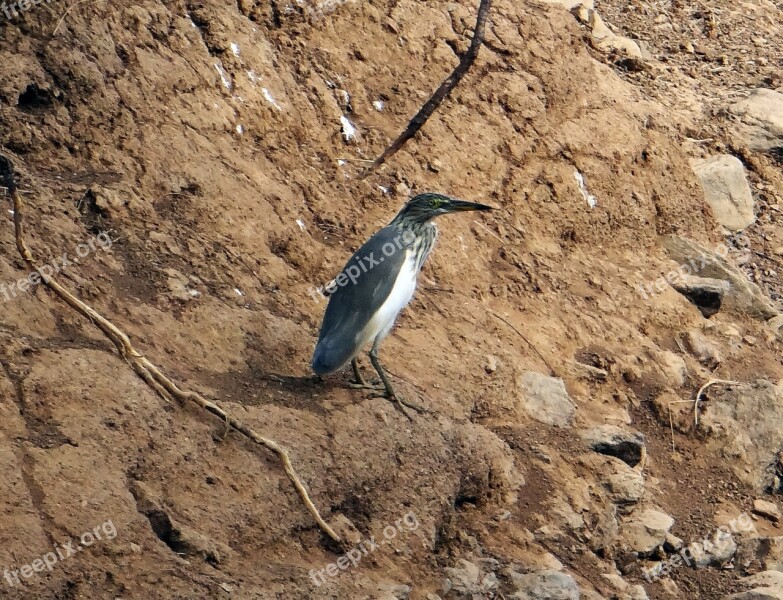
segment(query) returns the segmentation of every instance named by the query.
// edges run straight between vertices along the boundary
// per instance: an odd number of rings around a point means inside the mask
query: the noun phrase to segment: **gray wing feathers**
[[[359,335],[367,325],[377,310],[389,296],[406,256],[407,247],[399,230],[387,226],[371,237],[348,261],[341,272],[343,285],[339,285],[330,296],[312,362],[313,369],[317,374],[324,375],[335,371],[347,363],[361,349]]]

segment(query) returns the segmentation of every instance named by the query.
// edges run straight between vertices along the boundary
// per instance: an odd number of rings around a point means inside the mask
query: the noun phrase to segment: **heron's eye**
[[[431,207],[436,209],[440,207],[441,205],[441,201],[437,199],[433,198],[434,199],[431,199],[429,203]]]

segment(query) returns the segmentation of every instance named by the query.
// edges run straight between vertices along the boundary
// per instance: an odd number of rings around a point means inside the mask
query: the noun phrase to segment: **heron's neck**
[[[432,249],[438,234],[438,230],[434,222],[430,220],[423,222],[399,222],[395,219],[390,225],[399,231],[405,244],[408,249],[410,258],[414,261],[416,272],[420,269]]]

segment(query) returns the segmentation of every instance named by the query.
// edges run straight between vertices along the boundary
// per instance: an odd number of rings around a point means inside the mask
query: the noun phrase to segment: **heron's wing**
[[[360,334],[369,323],[375,313],[390,295],[398,274],[402,268],[407,255],[408,245],[398,229],[387,226],[374,235],[355,252],[336,279],[338,283],[330,297],[321,328],[319,340],[314,353],[312,365],[317,374],[325,374],[337,370],[355,355],[361,342]]]

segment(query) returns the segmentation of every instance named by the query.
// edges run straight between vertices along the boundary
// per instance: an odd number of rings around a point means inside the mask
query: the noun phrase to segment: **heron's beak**
[[[489,211],[494,210],[494,207],[488,206],[483,204],[460,200],[452,199],[444,208],[449,212],[474,211]]]

